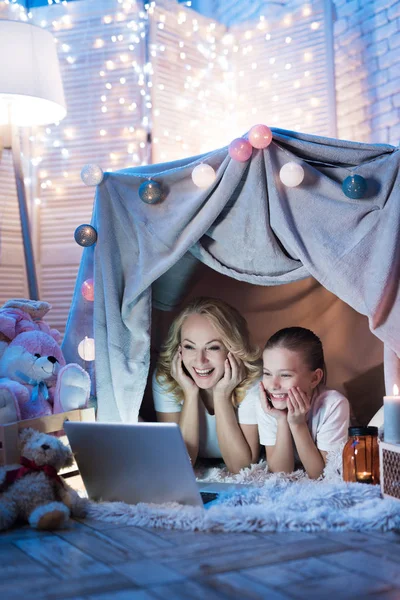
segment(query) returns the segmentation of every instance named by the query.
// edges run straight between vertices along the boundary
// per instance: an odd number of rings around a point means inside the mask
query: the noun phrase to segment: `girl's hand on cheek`
[[[301,424],[306,422],[306,418],[311,406],[311,401],[309,397],[302,389],[298,387],[294,387],[289,390],[288,395],[288,420],[289,424]]]
[[[193,393],[199,389],[193,379],[186,374],[183,367],[182,354],[181,348],[180,346],[175,354],[171,363],[171,375],[182,389],[184,393]]]
[[[245,376],[245,371],[244,366],[241,360],[236,358],[233,354],[229,352],[225,361],[225,368],[224,375],[216,385],[214,390],[218,393],[230,398],[234,390],[243,380]]]
[[[271,416],[277,420],[288,420],[288,414],[287,410],[280,410],[273,407],[267,395],[266,391],[262,382],[259,382],[259,394],[261,406],[263,410],[266,414]]]

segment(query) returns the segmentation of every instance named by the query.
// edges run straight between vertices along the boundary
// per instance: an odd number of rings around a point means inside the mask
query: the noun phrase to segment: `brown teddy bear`
[[[22,430],[20,434],[21,454],[21,466],[9,466],[0,468],[0,531],[7,529],[18,521],[28,522],[33,527],[39,529],[55,529],[64,527],[70,517],[85,517],[88,500],[79,496],[77,492],[68,486],[65,482],[57,473],[61,468],[71,466],[73,462],[73,455],[71,451],[59,438],[27,428]]]

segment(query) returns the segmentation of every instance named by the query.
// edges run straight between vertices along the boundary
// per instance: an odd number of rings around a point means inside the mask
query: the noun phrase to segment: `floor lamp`
[[[30,127],[50,124],[62,120],[66,114],[66,109],[63,89],[55,41],[51,33],[39,27],[24,22],[5,20],[0,20],[0,158],[2,148],[11,150],[16,184],[29,294],[30,299],[38,299],[39,295],[32,240],[21,159],[19,127]]]

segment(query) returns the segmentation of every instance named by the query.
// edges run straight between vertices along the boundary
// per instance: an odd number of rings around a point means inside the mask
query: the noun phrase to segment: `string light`
[[[118,0],[117,9],[101,17],[102,29],[88,29],[85,51],[93,54],[93,70],[105,94],[99,93],[92,105],[98,116],[93,121],[93,136],[102,141],[99,147],[104,154],[104,166],[111,152],[114,170],[147,160],[149,145],[149,128],[154,127],[153,143],[158,147],[152,160],[171,160],[203,151],[207,151],[226,145],[232,138],[232,122],[239,136],[254,123],[256,113],[258,120],[290,129],[295,124],[301,107],[302,129],[313,120],[312,110],[324,111],[323,92],[313,86],[314,45],[301,49],[300,31],[309,31],[309,36],[320,36],[323,29],[318,11],[313,16],[309,4],[289,14],[278,14],[268,23],[263,15],[252,29],[237,28],[229,33],[216,22],[193,18],[193,13],[183,5],[175,12],[166,13],[165,8],[148,2],[145,9],[130,0]],[[67,33],[79,21],[72,12],[56,20],[42,19],[42,26],[54,28],[65,70],[83,68],[86,58],[75,36]],[[45,130],[48,138],[41,141],[42,150],[54,145],[59,155],[65,158],[83,142],[83,134],[76,127],[72,135],[66,132],[74,128],[67,126],[62,132],[55,126]],[[175,82],[162,77],[161,61],[170,62],[175,51],[182,68],[181,88],[176,95]],[[180,122],[166,127],[169,112],[163,108],[171,95],[179,97]],[[72,184],[80,172],[68,176],[51,171],[55,186]],[[159,27],[150,45],[149,60],[144,63],[143,58],[150,22]],[[163,29],[176,32],[175,41],[169,40],[167,45]],[[129,124],[134,119],[135,128],[120,126],[121,121]],[[41,181],[49,189],[52,180],[44,177]],[[270,90],[270,106],[265,103],[266,90]],[[39,152],[33,159],[38,166],[42,159]],[[271,104],[284,108],[272,113]],[[44,15],[43,9],[38,9],[36,14]],[[71,11],[71,6],[65,5],[65,11]],[[154,81],[154,69],[158,76]]]
[[[301,165],[295,162],[288,162],[280,168],[279,176],[283,184],[289,187],[296,187],[301,184],[304,178],[304,170]]]

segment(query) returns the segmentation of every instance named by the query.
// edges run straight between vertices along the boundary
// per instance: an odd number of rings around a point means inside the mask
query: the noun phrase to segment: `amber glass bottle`
[[[349,482],[357,482],[374,484],[379,484],[379,459],[378,436],[378,427],[367,426],[363,427],[349,427],[349,438],[343,450],[343,480]]]

